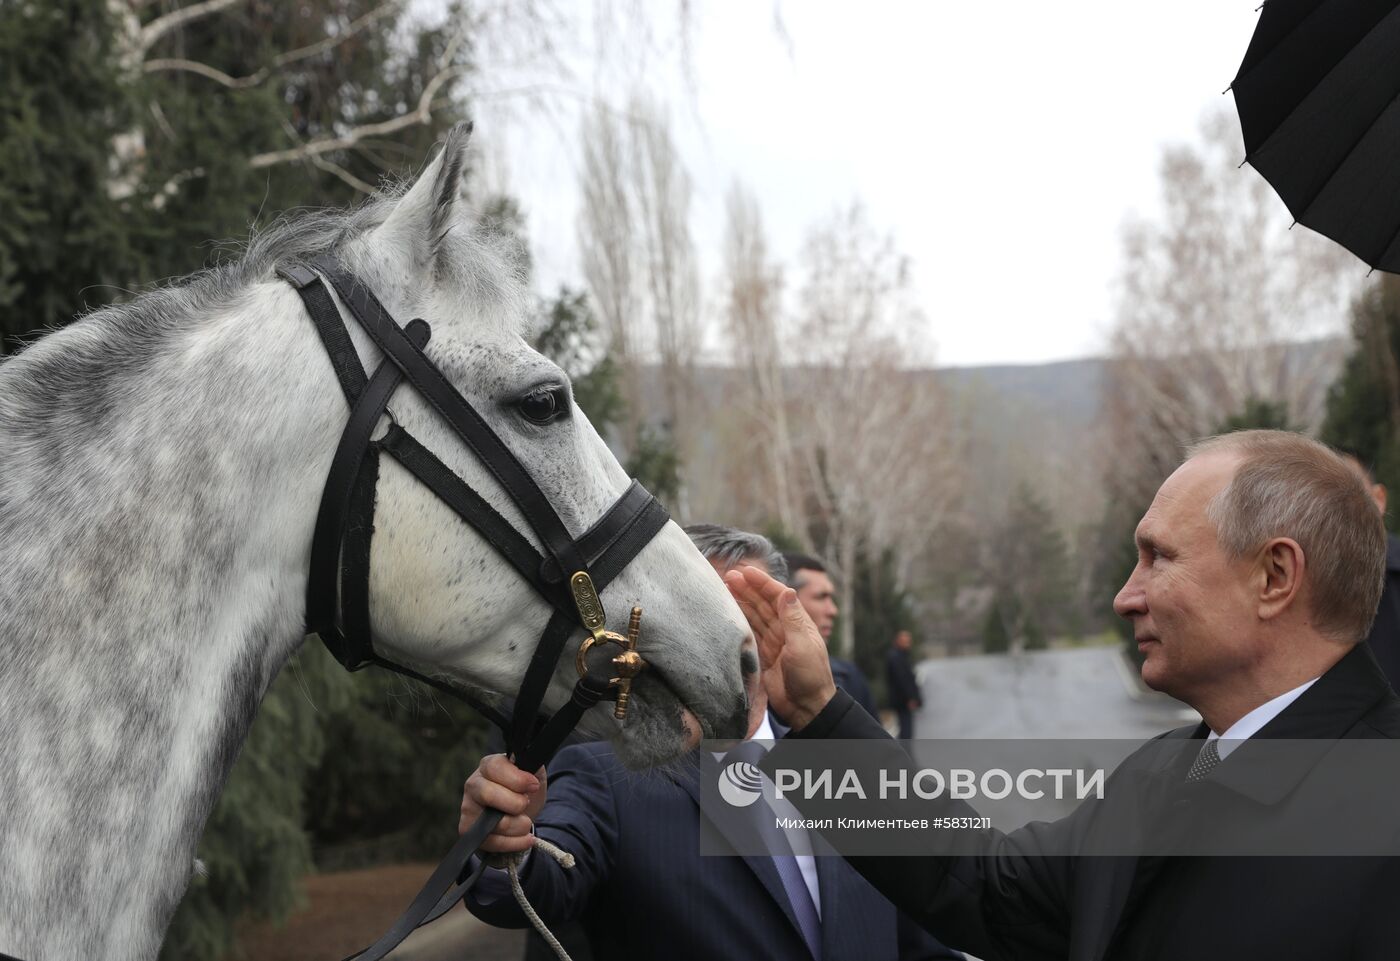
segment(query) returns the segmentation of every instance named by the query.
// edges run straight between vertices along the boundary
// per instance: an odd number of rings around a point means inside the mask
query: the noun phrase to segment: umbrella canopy
[[[1400,0],[1267,0],[1232,89],[1241,121],[1248,161],[1273,186],[1297,221],[1337,241],[1373,267],[1400,274]]]

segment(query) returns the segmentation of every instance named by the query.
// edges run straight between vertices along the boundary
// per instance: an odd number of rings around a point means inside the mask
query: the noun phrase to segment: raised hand
[[[801,606],[795,592],[757,568],[744,566],[725,573],[724,580],[744,613],[757,640],[765,690],[772,709],[794,729],[801,729],[830,701],[835,692],[826,645],[816,627]]]

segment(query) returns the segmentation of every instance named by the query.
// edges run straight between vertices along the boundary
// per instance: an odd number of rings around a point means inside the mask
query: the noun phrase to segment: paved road
[[[1166,730],[1199,721],[1199,715],[1179,702],[1142,687],[1134,667],[1113,646],[943,659],[923,662],[916,667],[925,706],[915,717],[915,757],[921,765],[935,769],[988,766],[1010,771],[1059,769],[1111,772],[1144,741]],[[1011,830],[1032,820],[1052,820],[1070,814],[1080,803],[1071,788],[1068,794],[1031,801],[1014,795],[999,800],[980,797],[973,805],[1000,829]],[[966,741],[999,740],[995,748],[977,748]]]
[[[1133,669],[1115,647],[1100,647],[1023,653],[1015,655],[989,655],[924,661],[917,666],[925,707],[915,715],[916,736],[934,738],[1115,738],[1143,740],[1169,729],[1200,720],[1197,714],[1178,701],[1141,688]]]

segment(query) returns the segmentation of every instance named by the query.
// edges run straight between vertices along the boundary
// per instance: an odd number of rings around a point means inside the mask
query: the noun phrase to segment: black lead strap
[[[534,480],[475,410],[422,352],[431,334],[427,323],[417,318],[401,329],[370,290],[327,257],[312,263],[283,265],[277,273],[297,290],[311,316],[350,407],[350,416],[331,463],[314,532],[307,592],[307,625],[350,671],[372,664],[417,679],[466,701],[503,730],[516,765],[531,772],[546,763],[589,708],[615,694],[608,681],[587,673],[579,679],[568,702],[546,720],[539,711],[568,640],[588,624],[569,582],[582,575],[599,594],[670,520],[666,510],[635,480],[595,524],[575,540]],[[368,585],[380,453],[387,452],[474,529],[555,609],[522,679],[513,715],[509,717],[468,690],[391,662],[375,652],[370,627]],[[405,380],[443,417],[506,491],[546,549],[542,554],[482,497],[398,424],[387,411],[390,397]],[[501,812],[488,809],[454,846],[409,907],[376,943],[345,961],[379,961],[418,926],[439,917],[460,900],[481,872],[467,872],[472,854],[500,821]],[[372,377],[367,378],[331,289],[385,355]],[[372,435],[386,413],[392,422],[382,439]]]

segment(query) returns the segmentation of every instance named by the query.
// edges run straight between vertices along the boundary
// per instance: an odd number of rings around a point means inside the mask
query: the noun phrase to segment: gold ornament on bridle
[[[630,699],[632,681],[648,664],[637,650],[642,610],[638,605],[632,608],[626,637],[605,629],[606,615],[590,575],[585,571],[579,571],[570,578],[570,589],[581,620],[590,635],[581,645],[576,655],[575,664],[580,678],[588,674],[586,655],[595,645],[614,644],[622,648],[622,652],[610,660],[619,674],[609,680],[609,685],[617,689],[614,718],[621,720],[625,718]]]

